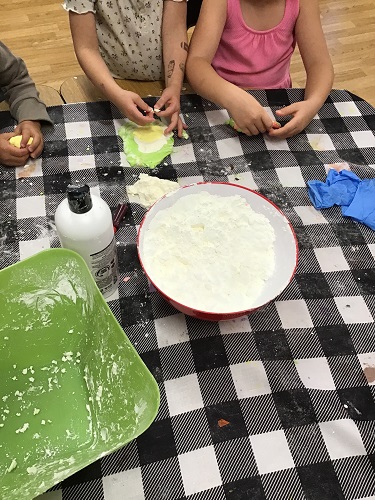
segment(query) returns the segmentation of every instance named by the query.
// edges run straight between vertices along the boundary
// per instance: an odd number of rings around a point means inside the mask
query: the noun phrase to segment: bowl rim
[[[237,315],[235,316],[245,315],[250,312],[265,306],[277,298],[277,297],[289,284],[292,280],[295,274],[298,265],[299,253],[298,241],[293,227],[289,220],[280,208],[268,198],[262,194],[254,190],[242,185],[229,182],[200,181],[200,182],[188,184],[180,187],[175,191],[165,194],[150,206],[144,215],[140,224],[136,240],[138,257],[142,268],[148,279],[159,293],[166,298],[170,303],[174,303],[186,309],[196,312],[201,315],[214,318],[219,315],[222,316],[229,315],[227,316]],[[140,240],[142,229],[148,215],[155,205],[163,199],[167,197],[171,197],[181,190],[187,188],[199,185],[220,185],[231,186],[248,191],[262,198],[277,210],[285,220],[294,239],[295,253],[295,263],[290,278],[284,287],[274,296],[261,305],[242,310],[222,312],[218,312],[206,311],[201,309],[197,309],[182,303],[174,299],[162,290],[154,282],[150,277],[144,265],[141,254],[140,247]]]

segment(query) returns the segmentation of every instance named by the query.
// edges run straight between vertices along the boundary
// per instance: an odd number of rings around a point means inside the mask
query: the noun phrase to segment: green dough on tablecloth
[[[119,134],[124,143],[124,151],[127,161],[131,166],[146,167],[153,168],[160,164],[166,156],[172,153],[174,143],[173,132],[165,136],[164,131],[167,127],[159,121],[143,126],[139,126],[134,123],[129,121],[119,129]]]
[[[235,127],[235,123],[233,119],[234,118],[230,118],[224,123],[227,125],[231,126],[233,128]],[[234,129],[238,132],[242,132],[242,130],[238,128],[236,129]]]

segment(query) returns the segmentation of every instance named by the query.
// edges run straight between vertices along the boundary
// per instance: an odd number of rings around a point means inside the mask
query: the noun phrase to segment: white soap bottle
[[[90,194],[89,185],[69,185],[67,189],[67,198],[60,203],[55,214],[55,224],[62,247],[73,250],[82,256],[86,262],[101,292],[106,297],[112,294],[117,287],[119,278],[117,256],[111,210],[106,202],[99,197]]]

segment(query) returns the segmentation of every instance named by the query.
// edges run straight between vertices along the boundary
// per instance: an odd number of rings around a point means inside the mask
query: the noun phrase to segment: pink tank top
[[[283,18],[277,26],[265,31],[259,31],[249,28],[244,21],[241,9],[240,0],[227,0],[227,19],[217,51],[212,61],[212,66],[221,77],[237,86],[268,89],[279,88],[291,88],[290,62],[296,43],[294,29],[299,13],[299,0],[285,0],[285,9]]]

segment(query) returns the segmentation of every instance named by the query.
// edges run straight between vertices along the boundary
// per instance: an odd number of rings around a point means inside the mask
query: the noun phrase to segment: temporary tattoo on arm
[[[167,77],[168,79],[171,78],[175,67],[175,62],[174,60],[170,60],[168,64]]]
[[[181,42],[181,43],[180,45],[183,50],[188,51],[188,44],[185,42]]]
[[[185,71],[185,65],[184,63],[180,63],[179,66],[179,67],[183,74]]]

